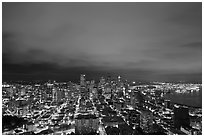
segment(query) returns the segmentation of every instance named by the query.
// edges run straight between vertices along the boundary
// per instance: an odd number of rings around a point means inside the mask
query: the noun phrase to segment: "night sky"
[[[89,79],[110,75],[120,75],[129,80],[156,81],[180,81],[201,82],[202,78],[202,3],[195,3],[2,3],[2,71],[3,80],[46,80],[50,79],[63,80],[71,80],[75,81],[79,80],[80,73],[87,74]]]

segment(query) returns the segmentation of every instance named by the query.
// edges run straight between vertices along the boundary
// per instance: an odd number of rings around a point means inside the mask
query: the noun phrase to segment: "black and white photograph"
[[[2,3],[2,64],[1,102],[2,135],[202,135],[202,2],[96,2],[26,2],[6,2]]]

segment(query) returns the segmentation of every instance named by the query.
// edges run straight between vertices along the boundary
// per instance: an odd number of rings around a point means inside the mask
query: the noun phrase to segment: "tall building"
[[[53,94],[53,92],[54,84],[49,81],[49,84],[48,82],[45,88],[46,90],[46,100],[52,100]]]
[[[141,92],[139,91],[133,91],[135,90],[131,91],[130,100],[132,102],[130,102],[133,108],[137,107],[135,106],[140,106],[141,107],[142,106],[144,102],[144,98]]]
[[[117,86],[119,87],[123,87],[124,85],[123,81],[122,80],[121,76],[118,76],[117,81]]]
[[[174,110],[173,108],[174,114],[173,118],[174,122],[174,127],[178,129],[180,129],[182,127],[189,127],[190,125],[189,111],[188,107],[181,106],[175,105],[174,106]]]
[[[121,82],[121,76],[118,76],[118,82]]]
[[[24,88],[23,87],[20,91],[20,96],[22,96],[26,95],[26,89]]]
[[[65,96],[63,91],[57,88],[53,88],[53,93],[52,97],[53,101],[58,102],[62,101],[62,100],[64,97]]]
[[[171,105],[170,107],[170,100],[164,100],[165,107],[169,109],[170,109]]]
[[[43,101],[47,100],[47,96],[46,92],[42,89],[40,89],[40,102],[45,102]]]
[[[77,116],[76,114],[75,121],[75,133],[78,134],[85,135],[83,134],[97,133],[99,123],[99,119],[96,115],[92,114],[78,114]]]
[[[106,82],[104,77],[101,77],[99,83],[99,85],[103,87],[105,83]]]
[[[90,94],[89,93],[89,89],[83,86],[81,87],[80,88],[80,95],[86,99],[88,99]]]
[[[80,76],[80,86],[85,86],[86,82],[85,76],[86,75],[82,74]]]
[[[98,99],[96,98],[98,98],[98,94],[97,87],[93,87],[92,91],[93,97],[94,98]]]
[[[28,110],[28,104],[26,100],[27,99],[21,98],[17,98],[15,104],[16,102],[17,111],[16,111],[18,116],[22,116],[26,114],[27,114]]]
[[[112,92],[110,87],[106,87],[105,86],[104,93],[105,98],[110,99],[111,97]]]
[[[111,81],[111,76],[108,76],[107,79],[107,83],[109,83],[110,85]]]
[[[140,126],[143,131],[143,132],[148,133],[154,132],[153,131],[153,115],[151,111],[146,110],[142,110],[141,112],[140,119]]]
[[[91,80],[89,88],[90,88],[91,91],[95,85],[95,81],[93,80]]]

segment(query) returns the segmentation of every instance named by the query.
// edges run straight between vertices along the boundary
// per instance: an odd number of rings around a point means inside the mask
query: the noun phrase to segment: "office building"
[[[79,114],[75,116],[75,133],[78,134],[84,134],[82,135],[93,133],[97,133],[99,123],[99,119],[96,115],[92,114]]]
[[[84,74],[81,74],[80,77],[80,86],[85,86],[86,84],[86,79]]]
[[[148,133],[154,132],[153,131],[153,113],[152,115],[151,111],[146,110],[142,110],[141,112],[140,119],[140,126],[143,131],[143,132]]]

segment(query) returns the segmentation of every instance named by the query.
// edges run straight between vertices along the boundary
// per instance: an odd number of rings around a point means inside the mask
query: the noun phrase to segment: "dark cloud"
[[[52,80],[69,81],[73,81],[77,82],[79,81],[79,77],[82,73],[87,75],[88,80],[94,79],[97,80],[102,76],[106,76],[110,75],[114,76],[119,75],[119,73],[109,70],[109,72],[106,72],[104,69],[95,67],[70,67],[63,67],[56,65],[58,64],[50,63],[43,63],[29,64],[23,63],[25,64],[3,64],[3,79],[6,80],[16,80]]]
[[[193,42],[191,43],[187,43],[189,44],[180,45],[184,48],[191,48],[192,50],[196,50],[201,51],[202,49],[202,42]]]
[[[2,36],[3,78],[11,79],[15,77],[21,78],[25,77],[31,79],[40,78],[41,75],[45,78],[55,78],[78,77],[79,74],[85,72],[92,77],[109,73],[115,75],[122,74],[129,79],[158,80],[165,80],[165,78],[169,80],[192,79],[198,80],[197,74],[201,74],[202,62],[201,42],[202,40],[202,3],[4,3],[2,5],[3,9],[2,18]]]
[[[173,5],[172,3],[172,8],[176,6],[180,7],[181,6],[182,8],[178,10],[178,9],[175,11],[177,14],[173,16],[168,17],[168,22],[173,22],[177,24],[179,24],[183,26],[198,27],[200,29],[201,29],[202,23],[202,4],[200,3],[174,3]]]

